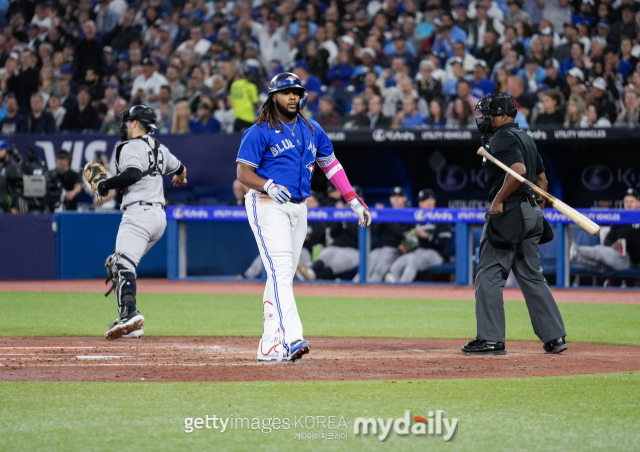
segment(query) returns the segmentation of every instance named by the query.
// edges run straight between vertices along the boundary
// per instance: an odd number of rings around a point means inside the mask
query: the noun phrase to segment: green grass
[[[442,300],[297,297],[297,303],[306,336],[345,337],[459,338],[466,339],[475,337],[475,313],[473,301],[459,300]],[[261,297],[241,295],[161,295],[139,294],[138,306],[146,317],[145,334],[152,336],[259,336],[262,326]],[[0,323],[0,336],[101,336],[109,323],[117,316],[114,298],[105,299],[101,294],[77,293],[43,293],[5,292],[0,295],[0,311],[4,320]],[[640,346],[640,305],[559,303],[570,341]],[[533,332],[524,302],[506,302],[507,340],[537,340]]]
[[[248,383],[199,384],[195,383],[0,383],[0,450],[133,451],[233,450],[286,452],[303,450],[366,451],[458,450],[463,451],[636,451],[640,442],[640,409],[640,372],[617,374],[515,379],[342,382]],[[447,418],[458,418],[459,428],[448,444],[440,437],[391,436],[383,443],[373,436],[353,435],[355,417],[401,418],[407,409],[413,415],[427,417],[428,410],[445,409]],[[269,432],[232,430],[223,433],[205,429],[184,433],[184,418],[212,416],[225,417],[291,418],[291,429]],[[348,429],[333,430],[349,434],[347,441],[324,440],[304,441],[293,439],[296,432],[321,432],[329,430],[293,428],[294,416],[346,416]]]

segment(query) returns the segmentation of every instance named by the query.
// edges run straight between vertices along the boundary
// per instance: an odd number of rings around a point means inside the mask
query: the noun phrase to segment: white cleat
[[[143,337],[144,336],[144,332],[142,328],[131,331],[131,332],[128,333],[123,335],[122,338],[134,338],[138,339]]]

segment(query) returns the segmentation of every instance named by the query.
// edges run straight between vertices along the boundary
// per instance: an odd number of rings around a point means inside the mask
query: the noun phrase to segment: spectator
[[[140,32],[135,22],[136,18],[136,12],[135,8],[127,8],[122,14],[118,22],[118,24],[109,35],[107,41],[110,39],[110,45],[115,51],[120,52],[126,51],[126,49],[129,49],[131,44],[140,40]]]
[[[60,79],[56,84],[56,91],[59,97],[60,97],[61,105],[68,111],[77,105],[77,97],[70,92],[70,84],[68,80],[64,79]]]
[[[68,151],[61,149],[56,154],[56,169],[49,172],[51,179],[56,182],[61,191],[61,207],[65,210],[73,211],[77,209],[77,197],[82,191],[82,181],[81,176],[70,168],[71,156]]]
[[[477,59],[486,61],[489,68],[492,71],[496,63],[502,59],[501,51],[501,47],[498,43],[499,36],[498,32],[489,30],[482,37],[483,46],[476,54]]]
[[[566,75],[567,85],[570,92],[573,92],[573,89],[578,85],[584,82],[584,73],[580,69],[576,68],[572,68]]]
[[[103,56],[102,45],[96,38],[97,29],[95,23],[91,20],[87,20],[82,27],[84,37],[77,42],[75,46],[74,59],[75,68],[74,77],[78,81],[85,75],[87,68],[101,68],[103,65]]]
[[[231,102],[234,114],[234,124],[233,131],[238,132],[246,130],[254,124],[256,116],[255,111],[258,101],[258,93],[256,85],[246,78],[242,77],[231,83]],[[245,73],[249,72],[247,69]]]
[[[411,229],[411,225],[406,223],[379,223],[373,227],[373,234],[378,237],[378,246],[370,252],[368,257],[367,274],[367,282],[382,282],[385,276],[390,270],[394,262],[402,255],[401,246],[405,238],[404,233]],[[392,209],[403,209],[407,207],[407,197],[403,188],[399,186],[392,188],[389,200]],[[385,208],[383,204],[376,204],[377,209]]]
[[[366,115],[361,115],[356,121],[357,128],[363,128],[371,130],[374,130],[378,128],[389,128],[391,125],[391,119],[383,114],[383,106],[381,96],[375,95],[368,100],[368,111]]]
[[[347,51],[341,50],[335,58],[332,65],[331,65],[327,74],[327,78],[332,87],[333,86],[339,88],[345,88],[349,86],[352,75],[354,71],[351,60]]]
[[[383,72],[383,68],[380,66],[375,64],[376,53],[374,49],[367,47],[363,47],[359,53],[359,57],[361,61],[360,65],[356,67],[352,75],[353,78],[361,77],[363,79],[366,74],[370,71],[374,71],[378,76],[381,76]]]
[[[495,86],[493,82],[492,82],[486,77],[487,73],[488,67],[487,63],[483,60],[478,59],[476,63],[474,69],[473,74],[473,78],[471,81],[471,94],[478,99],[483,97],[494,92]]]
[[[467,13],[468,11],[468,3],[463,1],[458,2],[450,4],[452,8],[455,12],[454,16],[456,25],[460,27],[467,34],[469,40],[469,35],[471,30],[472,24],[472,19],[469,18]]]
[[[640,230],[634,225],[619,225],[617,226],[612,226],[604,241],[604,245],[588,246],[576,246],[572,240],[570,243],[570,251],[569,253],[571,262],[589,266],[601,266],[618,271],[629,269],[632,265],[636,266],[640,265]],[[626,191],[623,201],[624,205],[624,210],[636,210],[640,209],[640,195],[637,190],[630,188]],[[626,242],[626,253],[622,251],[624,248],[623,241]]]
[[[27,112],[30,107],[30,96],[34,93],[38,91],[39,83],[39,71],[37,67],[37,57],[30,49],[26,49],[21,52],[21,69],[15,71],[11,77],[7,81],[7,90],[15,94],[19,107],[22,112]]]
[[[457,86],[460,80],[462,80],[466,75],[466,70],[464,69],[462,59],[458,57],[453,57],[451,61],[451,68],[453,72],[453,76],[446,79],[443,89],[447,96],[453,97],[457,95]]]
[[[86,71],[84,78],[84,80],[80,83],[87,86],[92,99],[99,100],[103,99],[105,92],[105,88],[103,84],[100,76],[95,68],[89,67]]]
[[[309,74],[309,66],[306,61],[299,60],[295,62],[293,69],[294,73],[300,78],[302,85],[306,88],[307,98],[307,104],[306,108],[314,115],[317,115],[319,106],[319,100],[322,94],[322,81],[316,77]]]
[[[598,105],[598,113],[612,123],[617,119],[617,111],[615,106],[609,97],[607,84],[604,79],[599,77],[594,80],[591,85],[591,90],[593,97],[593,102]]]
[[[429,116],[427,124],[430,128],[438,129],[445,128],[447,122],[447,118],[445,116],[445,110],[442,102],[439,98],[435,98],[431,100],[430,105]]]
[[[466,42],[467,38],[467,34],[459,27],[454,22],[451,13],[445,12],[439,17],[442,24],[441,30],[437,35],[432,50],[434,54],[438,56],[439,59],[445,61],[454,56],[454,43],[459,41]]]
[[[207,102],[200,102],[197,107],[195,118],[189,121],[189,128],[191,132],[195,134],[208,133],[219,133],[221,130],[221,124],[212,114],[212,108]]]
[[[494,94],[506,94],[508,89],[507,83],[510,75],[508,69],[502,68],[498,70],[496,77],[496,81],[494,90]]]
[[[540,82],[548,86],[552,89],[556,89],[560,91],[566,98],[569,94],[569,88],[566,80],[559,76],[559,61],[553,58],[550,58],[545,61],[544,66],[545,73],[546,77]]]
[[[327,97],[322,97],[319,102],[319,115],[316,121],[324,128],[329,128],[342,126],[343,122],[342,118],[339,113],[335,111],[335,102],[331,99]]]
[[[553,29],[557,31],[562,30],[564,24],[571,23],[571,7],[570,0],[545,0],[543,4],[544,6],[542,13],[542,17],[553,24]]]
[[[611,34],[616,42],[620,42],[623,36],[632,38],[637,36],[638,30],[635,21],[636,10],[635,9],[635,5],[631,4],[626,4],[621,7],[621,20],[618,21],[612,24],[611,29]]]
[[[410,74],[414,74],[417,68],[416,52],[412,45],[408,43],[403,33],[397,33],[392,36],[392,46],[389,50],[385,49],[386,53],[395,57],[399,57],[403,59],[409,69]]]
[[[50,66],[43,66],[40,72],[39,92],[40,92],[48,97],[50,95],[55,92],[56,86],[56,78],[54,74],[53,68]]]
[[[620,42],[620,54],[621,60],[631,63],[632,70],[629,72],[633,72],[633,68],[636,68],[638,63],[640,62],[640,59],[633,55],[632,52],[633,48],[633,44],[630,38],[623,37]],[[626,75],[629,76],[630,74]]]
[[[392,125],[392,128],[396,129],[400,128],[405,129],[411,129],[424,128],[427,123],[427,117],[420,113],[417,109],[417,105],[415,100],[412,96],[408,96],[403,99],[403,107],[401,111],[397,113]]]
[[[416,225],[400,246],[400,251],[404,254],[393,263],[385,278],[385,282],[392,283],[406,283],[414,281],[419,271],[424,271],[434,266],[440,265],[444,262],[442,254],[453,235],[448,224],[421,223]],[[436,200],[433,191],[429,189],[424,189],[419,192],[418,199],[418,208],[427,210],[434,209],[436,205]]]
[[[189,39],[181,43],[176,50],[178,52],[189,51],[194,53],[200,56],[205,55],[211,46],[211,42],[203,37],[202,31],[201,27],[193,26],[195,27],[191,27],[190,32]]]
[[[597,128],[611,128],[611,122],[607,118],[603,116],[601,108],[597,103],[593,103],[588,106],[587,113],[586,121],[581,121],[581,127],[586,128],[592,127]]]
[[[13,93],[6,97],[5,105],[7,112],[7,114],[5,118],[0,121],[0,132],[3,135],[10,135],[16,133],[23,128],[24,116],[19,113],[17,100]]]
[[[460,58],[466,75],[472,73],[475,67],[476,61],[477,61],[475,57],[466,52],[465,42],[459,41],[454,44],[454,57],[448,60],[445,66],[446,73],[450,77],[454,76],[453,72],[451,69],[451,64],[454,58]]]
[[[168,128],[171,134],[183,134],[191,132],[190,127],[190,110],[188,102],[184,101],[180,101],[176,103],[171,124]]]
[[[531,56],[527,56],[524,61],[526,65],[518,71],[517,75],[521,77],[526,86],[526,90],[528,93],[535,94],[538,90],[538,86],[546,76],[545,70],[539,66],[537,60]]]
[[[268,15],[266,25],[252,21],[248,15],[244,17],[237,23],[240,30],[243,26],[248,27],[251,31],[252,36],[258,40],[260,48],[260,54],[264,68],[268,71],[270,62],[275,60],[283,65],[287,65],[290,61],[288,40],[289,42],[288,31],[291,20],[291,14],[293,7],[289,4],[283,4],[276,8],[276,12]]]
[[[75,132],[81,132],[99,129],[101,124],[99,118],[97,110],[90,104],[92,100],[90,96],[88,87],[84,86],[79,87],[78,96],[78,103],[68,110],[67,111],[60,129]]]
[[[618,81],[621,85],[625,82],[627,78],[633,71],[633,67],[630,62],[619,58],[618,54],[615,48],[611,46],[607,46],[604,51],[605,60],[607,67],[617,75],[617,79],[612,76],[609,82],[613,82]]]
[[[624,100],[620,102],[621,111],[615,122],[615,126],[620,127],[627,127],[634,128],[640,126],[640,94],[637,89],[626,90],[624,94]]]
[[[578,96],[572,95],[569,99],[567,106],[567,111],[565,117],[564,124],[563,124],[565,128],[575,128],[582,127],[582,125],[587,123],[586,107],[584,101]]]
[[[60,129],[66,113],[66,109],[61,105],[60,98],[60,94],[54,93],[48,98],[48,110],[54,118],[56,130]]]
[[[503,59],[494,65],[492,79],[495,79],[495,76],[499,70],[503,68],[508,71],[509,75],[516,75],[521,66],[523,59],[513,47],[510,43],[505,43],[502,47],[502,54],[504,55]]]
[[[131,92],[132,94],[131,103],[135,105],[140,104],[144,104],[155,110],[159,105],[159,95],[161,87],[168,84],[168,80],[162,75],[156,71],[156,65],[152,59],[147,57],[142,60],[142,74],[135,78]]]
[[[401,110],[403,99],[408,96],[413,97],[416,101],[418,111],[425,117],[428,115],[428,104],[423,98],[419,97],[417,92],[414,88],[413,84],[410,78],[407,77],[403,79],[399,79],[399,83],[396,87],[389,90],[383,108],[383,113],[390,118],[395,116],[397,112]]]
[[[461,79],[458,84],[456,92],[458,98],[465,100],[468,105],[473,109],[480,99],[475,96],[471,94],[471,82],[465,79]],[[451,117],[454,108],[452,103],[450,103],[446,115],[447,117]]]
[[[523,2],[520,0],[507,0],[506,3],[510,10],[510,13],[505,17],[504,22],[505,27],[512,27],[518,22],[525,22],[531,25],[532,21],[530,15],[526,12],[521,9]]]
[[[585,70],[585,60],[589,61],[588,58],[585,58],[584,44],[578,41],[574,41],[571,45],[571,56],[563,60],[561,64],[560,71],[560,76],[565,76],[569,71],[571,69],[575,67],[581,70]]]
[[[532,98],[525,92],[523,78],[516,76],[509,76],[507,82],[508,94],[515,100],[518,105],[518,109],[528,121],[531,111],[535,105],[535,104]]]
[[[176,102],[181,99],[183,99],[186,93],[186,87],[180,82],[179,75],[179,69],[175,66],[172,65],[167,68],[166,73],[167,85],[170,87],[172,95],[172,101]]]
[[[432,76],[435,69],[435,66],[433,62],[429,60],[424,60],[420,62],[419,68],[419,72],[416,77],[418,95],[430,103],[434,98],[442,96],[442,83],[437,79]]]
[[[175,105],[172,97],[171,88],[167,85],[165,85],[160,88],[159,101],[159,106],[155,109],[156,117],[156,126],[161,133],[167,133],[169,125],[173,116]]]
[[[585,23],[590,26],[592,25],[595,19],[592,13],[592,10],[595,5],[594,0],[582,0],[579,11],[571,16],[572,24],[577,25],[580,23]]]
[[[31,95],[30,103],[31,111],[22,124],[17,133],[43,134],[54,133],[56,130],[55,120],[51,113],[44,110],[44,99],[41,93],[36,92]]]
[[[564,123],[565,114],[562,108],[563,106],[563,95],[557,90],[551,89],[542,93],[542,98],[543,108],[536,118],[536,125],[559,125]]]
[[[117,120],[117,116],[124,111],[128,109],[128,105],[126,101],[122,98],[118,98],[107,112],[102,125],[99,132],[111,135],[119,135],[119,126]]]
[[[448,117],[445,128],[450,129],[455,129],[476,128],[476,124],[474,118],[473,111],[469,103],[462,98],[458,98],[451,104],[452,110],[451,115]]]
[[[354,97],[351,104],[351,110],[348,119],[344,125],[344,129],[352,129],[357,127],[357,125],[365,121],[367,112],[367,105],[362,97]]]

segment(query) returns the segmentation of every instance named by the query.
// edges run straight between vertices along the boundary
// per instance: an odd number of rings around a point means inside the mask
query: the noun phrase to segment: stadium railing
[[[371,209],[373,222],[384,223],[445,223],[454,224],[455,246],[455,285],[472,285],[476,255],[474,247],[474,235],[472,229],[484,223],[485,210],[477,209],[460,209],[438,208],[429,210],[412,208],[404,209]],[[247,222],[247,211],[242,207],[194,206],[168,206],[167,211],[167,278],[174,280],[199,279],[187,276],[187,230],[185,222],[195,221],[230,222]],[[546,250],[541,253],[543,267],[555,268],[556,287],[568,287],[570,282],[569,243],[567,236],[568,226],[573,223],[566,217],[554,209],[544,209],[546,219],[554,226],[555,237],[553,242],[542,247]],[[619,225],[640,223],[640,211],[633,211],[602,209],[579,209],[579,211],[600,225]],[[308,222],[357,222],[357,215],[348,209],[318,208],[309,210]],[[371,242],[370,228],[359,228],[359,245],[360,257],[358,269],[361,283],[366,283],[367,257]]]

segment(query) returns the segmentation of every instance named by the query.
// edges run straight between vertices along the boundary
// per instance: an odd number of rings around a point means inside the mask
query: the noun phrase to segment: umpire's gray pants
[[[525,228],[528,232],[526,238],[520,243],[507,248],[495,248],[486,238],[486,223],[481,237],[479,261],[476,274],[476,301],[477,339],[496,342],[505,342],[505,318],[503,300],[503,289],[510,270],[512,269],[524,296],[535,334],[544,342],[566,336],[562,317],[544,276],[540,265],[539,242],[543,229],[542,212],[538,206],[533,207],[527,202],[522,202],[521,206],[525,222]]]

